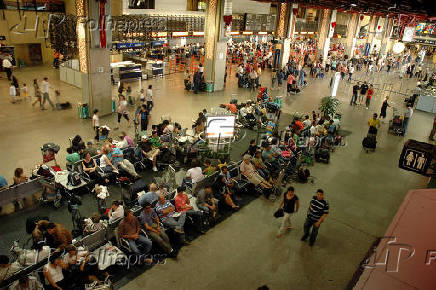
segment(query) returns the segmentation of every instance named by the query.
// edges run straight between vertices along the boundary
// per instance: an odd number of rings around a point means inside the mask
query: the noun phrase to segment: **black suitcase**
[[[376,144],[377,142],[375,136],[368,136],[363,139],[362,144],[363,148],[367,150],[367,153],[370,150],[375,150],[376,148]]]

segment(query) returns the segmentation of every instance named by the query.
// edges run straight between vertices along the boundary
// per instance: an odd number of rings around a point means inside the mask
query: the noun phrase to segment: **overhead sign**
[[[114,43],[116,47],[116,49],[125,49],[140,48],[144,46],[144,43]]]
[[[405,170],[415,172],[419,174],[427,176],[431,176],[435,174],[434,167],[436,159],[434,159],[435,151],[435,146],[431,144],[409,139],[404,145],[399,161],[399,167]]]
[[[234,133],[235,120],[235,116],[231,115],[226,115],[224,116],[211,116],[207,118],[206,134],[207,138],[224,138],[233,137]]]

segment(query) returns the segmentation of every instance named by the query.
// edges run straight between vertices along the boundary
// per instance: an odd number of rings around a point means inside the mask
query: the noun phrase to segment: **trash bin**
[[[114,100],[112,100],[112,113],[116,112],[116,101]]]
[[[206,82],[206,92],[210,92],[210,93],[214,91],[214,84],[212,82],[208,82],[207,84]]]

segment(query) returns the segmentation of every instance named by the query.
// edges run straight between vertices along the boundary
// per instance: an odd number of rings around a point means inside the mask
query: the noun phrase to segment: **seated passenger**
[[[336,135],[337,129],[336,125],[335,125],[333,120],[330,120],[328,129],[327,131],[329,135],[334,136]]]
[[[218,178],[219,188],[219,192],[215,194],[218,200],[219,200],[221,204],[225,204],[229,206],[233,209],[236,210],[240,207],[236,205],[233,200],[232,197],[234,193],[234,183],[230,176],[227,166],[223,166],[222,168],[221,166],[221,172]]]
[[[0,190],[2,190],[8,188],[8,183],[5,177],[4,176],[0,176]]]
[[[123,137],[123,140],[127,142],[128,147],[133,147],[135,146],[134,142],[131,137],[127,135],[127,133],[123,131],[122,133],[121,131],[121,136],[119,137]]]
[[[164,195],[160,193],[158,202],[155,207],[155,210],[159,217],[161,221],[166,227],[174,230],[175,232],[180,234],[181,243],[185,243],[184,234],[184,227],[186,216],[185,212],[180,213],[176,213],[175,208],[172,203],[168,200],[166,200]]]
[[[158,200],[158,196],[159,197],[157,192],[158,190],[157,186],[155,183],[151,183],[149,187],[149,191],[141,196],[138,200],[139,205],[142,207],[144,207],[146,203],[150,203],[153,207]]]
[[[157,130],[153,130],[152,133],[152,138],[151,136],[150,141],[153,146],[153,147],[158,148],[164,147],[163,146],[163,145],[158,134]]]
[[[13,178],[14,184],[12,185],[16,185],[27,182],[28,178],[25,174],[23,168],[16,168],[14,172],[14,176]]]
[[[146,237],[141,234],[141,226],[138,219],[135,217],[130,209],[124,209],[124,217],[120,223],[118,229],[119,237],[127,240],[129,244],[131,252],[135,254],[141,258],[145,255],[149,253],[152,248],[152,241]],[[153,261],[150,259],[145,259],[146,263],[150,264]],[[139,249],[140,246],[144,246],[142,250]]]
[[[67,165],[72,165],[74,164],[81,159],[79,153],[75,152],[72,151],[74,150],[71,147],[67,148],[67,153],[66,157]]]
[[[185,191],[185,187],[181,186],[177,188],[177,193],[174,199],[175,199],[175,203],[176,209],[178,212],[182,212],[186,213],[186,215],[193,218],[194,220],[195,226],[198,232],[203,233],[203,214],[201,211],[197,211],[193,209],[194,208],[190,205],[190,201]]]
[[[21,265],[17,262],[13,262],[11,265],[9,257],[5,255],[0,255],[0,276],[1,282],[9,278],[15,274],[17,272],[21,270]]]
[[[212,187],[210,186],[206,186],[206,187],[200,190],[197,195],[197,204],[198,208],[213,217],[216,217],[216,215],[218,208],[213,195]]]
[[[49,263],[44,266],[43,269],[43,275],[45,279],[45,289],[57,289],[65,289],[67,288],[67,284],[64,278],[63,271],[67,266],[65,265],[60,257],[52,256],[49,259]]]
[[[305,119],[302,123],[304,128],[304,130],[309,129],[311,125],[311,122],[308,114],[307,116],[306,114]]]
[[[124,209],[123,205],[121,205],[119,201],[114,200],[112,203],[111,208],[108,214],[109,219],[109,223],[111,223],[124,217]]]
[[[112,152],[110,154],[110,158],[112,162],[112,163],[115,167],[120,168],[125,171],[130,175],[135,178],[141,178],[139,174],[137,174],[137,173],[134,166],[129,160],[124,158],[122,151],[118,148],[113,148]]]
[[[173,125],[169,123],[169,120],[165,120],[162,122],[163,128],[163,134],[170,134],[174,131],[174,127]]]
[[[259,150],[258,150],[253,158],[253,164],[258,172],[264,179],[268,179],[270,174],[266,166],[263,161],[262,156],[262,152]]]
[[[248,180],[248,181],[256,186],[260,185],[263,188],[272,188],[272,185],[270,184],[264,179],[260,176],[256,170],[254,165],[251,162],[251,156],[247,154],[243,156],[243,160],[240,165],[240,170],[242,175],[243,174]]]
[[[212,165],[210,160],[208,159],[207,158],[204,162],[205,170],[204,168],[203,173],[205,176],[209,176],[211,175],[217,170],[215,166]]]
[[[91,179],[96,182],[101,184],[110,182],[108,181],[110,180],[103,180],[99,173],[97,171],[97,164],[95,160],[91,158],[91,154],[88,152],[86,152],[83,160],[82,161],[82,168],[83,172],[87,173],[90,178]]]
[[[38,290],[43,289],[43,287],[36,277],[30,275],[19,279],[12,283],[10,287],[9,285],[9,290],[20,290],[25,289]]]
[[[186,184],[191,184],[193,185],[203,180],[204,178],[203,172],[200,166],[198,166],[198,162],[197,159],[193,159],[191,163],[191,167],[192,166],[186,173],[185,178],[182,183],[182,187],[183,186]]]
[[[95,213],[90,219],[87,219],[88,221],[83,231],[83,235],[85,236],[96,232],[106,228],[107,227],[107,223],[100,220],[100,215]]]
[[[152,166],[153,166],[152,170],[156,172],[158,171],[157,166],[157,156],[159,155],[160,151],[158,148],[153,146],[151,142],[147,140],[148,141],[142,142],[141,147],[142,154],[149,160],[152,161]]]
[[[142,210],[140,214],[139,219],[141,225],[153,242],[158,244],[167,254],[172,254],[173,250],[171,246],[170,241],[164,229],[160,227],[160,223],[159,218],[155,211],[152,207],[151,204],[146,202],[143,207],[143,212]]]
[[[97,148],[94,147],[93,143],[89,141],[88,143],[87,141],[87,146],[85,150],[85,153],[88,152],[90,153],[91,157],[95,156],[99,154]]]
[[[110,173],[113,172],[118,173],[118,169],[114,166],[108,157],[108,153],[109,155],[112,151],[112,147],[108,145],[105,145],[103,148],[101,157],[100,158],[100,166],[102,170],[106,173]]]
[[[46,238],[46,243],[52,248],[57,248],[62,249],[71,244],[72,242],[72,235],[70,231],[64,226],[62,224],[50,222],[46,220],[42,220],[37,223],[35,228],[33,232],[33,237],[40,237],[42,236]]]
[[[257,147],[256,141],[257,140],[254,139],[250,140],[249,148],[247,150],[244,154],[249,154],[250,156],[254,156],[257,150],[258,150],[258,145]]]

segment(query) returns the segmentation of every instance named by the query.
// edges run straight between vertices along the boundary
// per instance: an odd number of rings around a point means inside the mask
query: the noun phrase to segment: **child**
[[[42,104],[42,101],[41,90],[38,88],[36,88],[35,93],[36,100],[32,103],[32,106],[34,106],[38,101],[41,108]]]
[[[153,107],[153,100],[152,85],[149,85],[147,91],[146,90],[146,95],[147,107],[150,112]]]
[[[100,128],[99,122],[98,109],[94,109],[93,114],[92,121],[93,123],[93,127],[96,133],[95,140],[99,141],[99,126]]]
[[[18,102],[17,101],[16,96],[16,89],[13,82],[12,84],[11,82],[11,85],[9,89],[10,94],[11,98],[11,102],[14,103]]]
[[[26,83],[23,83],[23,86],[21,90],[22,90],[22,94],[24,99],[26,99],[29,95],[28,96],[28,92],[27,88]],[[29,96],[29,100],[31,99]]]
[[[56,109],[59,110],[60,110],[60,92],[59,90],[55,90],[56,105]]]

